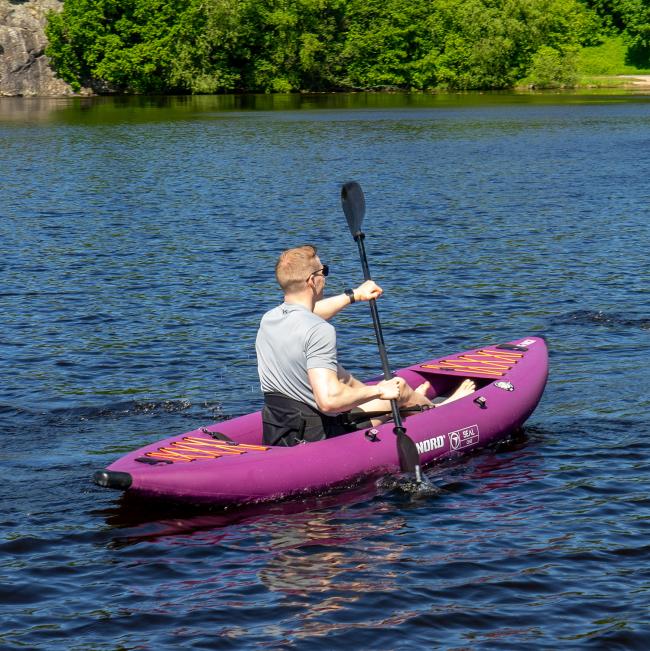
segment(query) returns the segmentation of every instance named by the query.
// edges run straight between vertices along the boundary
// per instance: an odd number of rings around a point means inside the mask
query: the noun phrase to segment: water
[[[649,314],[648,301],[650,98],[637,95],[495,95],[263,97],[113,101],[0,99],[0,348],[1,366],[0,649],[333,649],[509,649],[532,648],[645,649],[650,632]],[[91,474],[135,446],[259,407],[253,344],[259,315],[280,300],[271,269],[282,247],[313,241],[332,268],[327,287],[334,292],[361,280],[359,260],[338,202],[340,183],[354,178],[363,183],[368,207],[365,225],[371,271],[386,293],[379,306],[391,363],[395,367],[458,350],[532,334],[545,334],[552,354],[548,391],[519,439],[426,472],[441,491],[418,500],[390,489],[390,481],[271,506],[221,511],[153,506],[93,486]],[[348,309],[337,320],[341,358],[361,378],[381,370],[369,316],[364,305]]]

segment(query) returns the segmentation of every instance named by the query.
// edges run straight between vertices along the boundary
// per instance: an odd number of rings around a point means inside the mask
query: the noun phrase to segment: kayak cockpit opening
[[[429,382],[430,386],[426,393],[426,397],[436,406],[446,401],[459,387],[465,379],[470,379],[474,383],[476,392],[492,382],[490,379],[476,377],[470,373],[464,376],[441,373],[421,371],[416,371],[409,369],[398,373],[413,389],[425,382]]]

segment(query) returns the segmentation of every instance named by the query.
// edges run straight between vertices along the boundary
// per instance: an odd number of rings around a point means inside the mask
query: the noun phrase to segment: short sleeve
[[[323,321],[310,329],[305,341],[306,368],[324,368],[337,371],[336,331],[333,326],[325,321]]]

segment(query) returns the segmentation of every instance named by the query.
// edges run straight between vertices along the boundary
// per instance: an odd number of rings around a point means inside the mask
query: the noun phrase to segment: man
[[[324,299],[323,294],[329,267],[321,262],[315,246],[306,245],[284,251],[280,256],[275,268],[276,278],[284,293],[284,303],[266,313],[261,321],[256,342],[259,375],[266,403],[262,413],[265,445],[289,445],[320,440],[350,431],[339,415],[355,408],[365,411],[390,411],[390,400],[397,400],[401,407],[422,406],[431,407],[432,403],[425,397],[428,382],[414,390],[401,378],[393,378],[374,385],[367,385],[357,380],[338,363],[335,328],[327,321],[348,305],[380,297],[383,290],[372,281],[366,281],[355,289]]]

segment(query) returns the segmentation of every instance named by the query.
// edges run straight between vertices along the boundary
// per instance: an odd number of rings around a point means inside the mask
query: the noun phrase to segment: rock
[[[0,0],[0,96],[63,96],[75,94],[69,85],[57,77],[49,65],[48,59],[44,53],[47,43],[44,31],[47,13],[51,10],[60,11],[64,4],[58,0]]]

